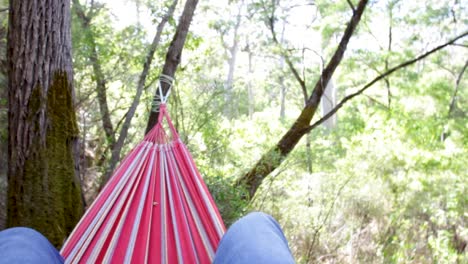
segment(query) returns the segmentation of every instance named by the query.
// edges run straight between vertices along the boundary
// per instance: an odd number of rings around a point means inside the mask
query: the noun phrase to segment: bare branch
[[[354,13],[356,10],[352,2],[350,1],[352,0],[347,0],[347,2],[352,10],[353,10]]]
[[[306,129],[304,130],[307,132],[311,131],[333,115],[349,101],[355,97],[361,94],[380,80],[384,79],[396,71],[397,71],[413,64],[418,61],[419,61],[436,52],[443,49],[448,46],[453,44],[456,41],[467,36],[468,35],[468,31],[464,33],[443,44],[438,46],[419,56],[415,58],[408,61],[402,63],[390,69],[383,74],[376,77],[370,82],[365,85],[359,90],[347,96],[340,101],[332,110],[317,121]],[[466,63],[465,66],[466,69]]]
[[[325,68],[325,61],[323,56],[317,51],[313,49],[306,47],[304,47],[303,50],[311,51],[313,53],[319,58],[321,62],[320,61],[320,65],[321,69]]]
[[[380,106],[388,110],[389,109],[388,105],[386,105],[383,103],[379,101],[371,96],[367,95],[363,95],[367,98],[374,103],[375,103]]]
[[[457,97],[458,92],[460,87],[460,83],[466,69],[468,65],[468,61],[467,59],[464,66],[462,69],[459,74],[457,79],[456,80],[455,89],[453,94],[451,100],[447,116],[450,117],[450,116],[453,111],[455,107],[455,104]]]
[[[4,12],[9,11],[9,8],[0,8],[0,12]]]
[[[274,24],[275,8],[273,8],[271,15],[268,19],[269,23],[268,22],[268,27],[272,35],[273,42],[274,42],[276,46],[280,48],[281,53],[280,54],[285,60],[285,61],[288,66],[288,67],[298,82],[300,86],[304,96],[304,100],[306,101],[308,96],[307,89],[305,81],[306,80],[300,77],[299,71],[295,68],[293,63],[290,57],[281,45],[282,43],[278,40],[274,26]],[[284,30],[284,24],[283,26],[283,32]]]
[[[289,11],[293,9],[298,8],[310,6],[315,6],[316,4],[312,2],[311,3],[299,4],[297,4],[286,7],[285,8],[286,11]]]
[[[468,48],[468,45],[464,44],[454,43],[451,45],[455,46],[464,47],[464,48]]]

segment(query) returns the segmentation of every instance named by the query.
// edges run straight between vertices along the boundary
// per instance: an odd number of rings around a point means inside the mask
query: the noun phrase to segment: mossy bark
[[[29,226],[44,234],[55,246],[59,247],[78,221],[83,211],[79,177],[77,148],[78,130],[73,102],[74,98],[71,49],[70,12],[70,0],[60,0],[39,1],[33,0],[10,0],[8,40],[8,154],[8,179],[7,226]]]
[[[73,229],[83,212],[83,206],[80,194],[80,185],[75,176],[75,165],[72,151],[74,139],[78,137],[78,128],[67,77],[66,73],[56,73],[45,97],[41,94],[41,86],[34,89],[31,97],[29,114],[27,120],[31,125],[31,134],[36,136],[31,142],[30,151],[24,162],[23,171],[19,170],[15,178],[10,176],[8,226],[28,226],[34,228],[46,236],[55,246],[59,247],[67,236]],[[42,107],[45,107],[47,122],[45,142],[40,139],[41,125],[36,115],[40,113]]]

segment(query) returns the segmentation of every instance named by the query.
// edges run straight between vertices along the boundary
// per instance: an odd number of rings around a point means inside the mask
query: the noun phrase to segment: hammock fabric
[[[111,179],[104,188],[78,224],[66,242],[61,251],[67,263],[211,263],[220,239],[226,230],[217,208],[187,148],[181,141],[168,115],[165,104],[161,104],[158,123],[132,151],[123,160]],[[165,118],[167,126],[163,125]]]

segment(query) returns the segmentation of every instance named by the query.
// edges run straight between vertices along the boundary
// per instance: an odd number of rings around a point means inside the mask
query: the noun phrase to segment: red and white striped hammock
[[[220,240],[225,231],[225,227],[215,204],[185,145],[181,141],[169,117],[165,104],[161,103],[158,123],[144,138],[123,160],[108,183],[85,214],[63,246],[61,253],[67,263],[211,263]],[[163,124],[164,118],[167,122],[167,129]]]

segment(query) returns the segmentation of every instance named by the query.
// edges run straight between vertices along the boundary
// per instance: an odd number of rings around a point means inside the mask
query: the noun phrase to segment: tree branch
[[[389,106],[385,104],[370,96],[367,95],[363,95],[366,97],[371,101],[376,104],[388,110],[389,108]]]
[[[415,58],[402,63],[390,69],[381,75],[380,75],[375,78],[370,82],[365,85],[358,91],[347,96],[340,101],[332,110],[306,129],[305,130],[307,133],[318,126],[334,114],[341,108],[349,101],[355,97],[361,94],[380,80],[384,79],[388,76],[397,71],[413,64],[418,61],[419,61],[436,52],[452,44],[456,41],[468,35],[468,31],[462,34],[441,45],[438,46],[419,56]],[[465,69],[467,66],[465,63]]]
[[[285,157],[292,151],[299,141],[306,133],[311,120],[315,114],[326,86],[343,57],[345,51],[350,39],[358,25],[367,4],[368,0],[360,0],[356,12],[354,12],[348,24],[336,51],[323,71],[313,90],[312,94],[308,99],[306,104],[301,113],[292,126],[283,136],[277,144],[263,155],[251,170],[237,180],[235,185],[247,188],[250,196],[244,198],[250,199],[254,196],[259,186],[266,177],[281,164]]]
[[[468,60],[466,60],[464,67],[463,67],[458,76],[456,80],[454,93],[453,93],[450,104],[447,116],[450,117],[455,107],[456,100],[458,92],[460,87],[460,83],[466,69],[468,65]]]
[[[347,2],[354,13],[355,11],[356,13],[356,10],[353,4],[350,0],[347,0]]]
[[[303,93],[304,99],[306,101],[307,101],[308,95],[306,84],[304,80],[300,75],[298,70],[295,68],[293,63],[290,57],[282,46],[280,42],[277,37],[274,26],[275,6],[273,6],[272,10],[271,15],[268,19],[269,23],[268,22],[268,27],[272,35],[273,42],[274,42],[276,46],[280,49],[280,56],[282,56],[285,60],[285,61],[293,75],[299,84]],[[283,24],[283,33],[285,28]]]
[[[457,46],[461,47],[468,48],[468,45],[465,44],[453,43],[453,46]]]

